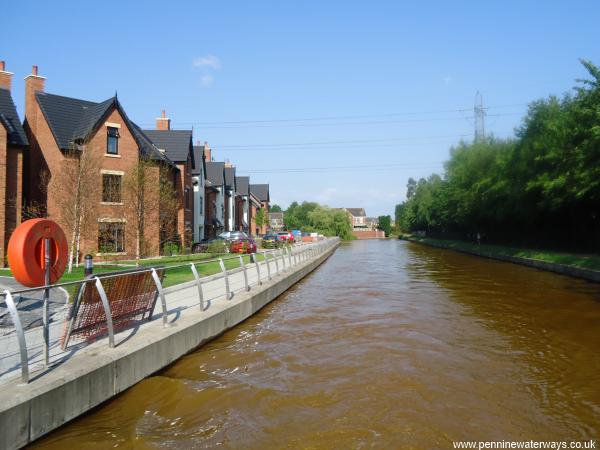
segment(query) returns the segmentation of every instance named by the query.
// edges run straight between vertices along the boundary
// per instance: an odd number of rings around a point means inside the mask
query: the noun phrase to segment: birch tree
[[[66,229],[67,238],[69,243],[69,252],[68,273],[72,272],[73,264],[79,265],[79,253],[82,236],[87,235],[91,230],[102,187],[100,176],[100,160],[91,148],[84,146],[79,149],[72,149],[66,153],[65,158],[58,173],[52,175],[52,179],[48,186],[49,198],[55,199],[59,221]]]

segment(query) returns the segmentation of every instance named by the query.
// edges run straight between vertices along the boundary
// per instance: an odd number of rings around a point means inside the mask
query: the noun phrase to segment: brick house
[[[263,210],[266,218],[268,219],[270,198],[269,193],[269,184],[250,184],[250,191],[253,196],[260,201],[260,207],[255,209],[254,219],[256,218],[256,214],[259,210]],[[268,224],[264,224],[260,227],[256,225],[256,221],[254,220],[254,229],[257,235],[259,234],[263,235],[267,233],[268,229]]]
[[[17,113],[11,94],[12,73],[5,71],[5,62],[0,60],[0,267],[4,267],[6,263],[6,249],[11,235],[17,225],[21,222],[22,216],[23,186],[23,157],[28,147],[28,139]]]
[[[249,180],[250,178],[246,176],[240,176],[235,178],[236,184],[236,220],[235,229],[241,231],[248,233],[250,232],[250,217]]]
[[[193,242],[199,242],[205,238],[205,228],[206,174],[206,168],[205,161],[206,154],[210,159],[210,148],[206,141],[203,145],[197,145],[193,147],[195,166],[192,172],[192,179],[194,203],[193,232]]]
[[[271,212],[273,213],[269,213],[269,225],[271,230],[276,231],[282,231],[284,228],[284,220],[283,222],[284,213],[282,212]]]
[[[344,208],[347,213],[348,213],[352,223],[353,230],[358,231],[367,231],[368,228],[366,212],[365,212],[364,208]]]
[[[176,194],[179,201],[179,207],[177,225],[177,230],[181,244],[185,248],[190,248],[194,237],[193,227],[194,215],[194,196],[192,180],[192,173],[195,169],[192,130],[170,130],[170,120],[163,109],[161,117],[156,118],[156,130],[143,130],[143,132],[168,159],[175,163],[179,170],[175,182]]]
[[[225,196],[224,200],[225,212],[224,222],[225,226],[225,231],[232,231],[236,230],[235,226],[236,222],[236,210],[235,206],[236,196],[236,184],[235,182],[236,178],[235,173],[236,171],[234,166],[227,162],[226,161],[224,170],[225,182]]]
[[[205,239],[209,239],[214,237],[224,231],[225,217],[225,179],[224,172],[225,168],[223,162],[210,161],[210,152],[207,156],[205,153],[206,164],[205,205]]]
[[[74,193],[89,192],[89,198],[81,199],[90,205],[92,217],[87,217],[89,225],[81,237],[79,258],[83,253],[103,254],[115,259],[130,259],[135,255],[138,242],[136,235],[138,229],[128,213],[128,208],[132,203],[131,191],[124,188],[127,179],[126,175],[135,171],[142,156],[156,163],[147,167],[148,186],[158,184],[163,170],[168,179],[174,179],[179,170],[128,117],[116,96],[99,103],[46,93],[44,89],[45,78],[38,75],[37,66],[33,66],[32,74],[25,78],[25,129],[31,147],[25,159],[24,191],[28,206],[39,205],[47,216],[58,222],[69,237],[68,206],[63,201]],[[158,198],[146,198],[146,202],[155,202],[156,206],[144,212],[143,255],[156,255],[160,253],[161,215]],[[95,162],[89,173],[83,174],[80,186],[66,185],[65,173],[84,160]],[[85,184],[89,189],[82,189]]]

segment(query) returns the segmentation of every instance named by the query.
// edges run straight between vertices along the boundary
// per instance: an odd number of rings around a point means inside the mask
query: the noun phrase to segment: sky
[[[228,160],[235,164],[239,175],[250,175],[252,183],[270,183],[271,201],[285,208],[292,201],[314,201],[334,207],[364,207],[369,217],[393,213],[395,205],[405,199],[407,180],[442,172],[452,144],[473,139],[474,126],[473,111],[476,93],[480,91],[485,109],[485,132],[500,137],[512,137],[531,101],[553,94],[561,95],[572,90],[576,79],[587,76],[578,59],[582,57],[600,65],[600,38],[596,30],[600,19],[600,1],[585,1],[367,1],[226,1],[160,1],[105,3],[78,1],[10,2],[2,6],[3,20],[0,29],[0,59],[6,61],[6,70],[14,72],[13,95],[23,118],[24,78],[35,64],[46,79],[46,92],[102,102],[116,93],[130,118],[145,128],[151,128],[164,108],[174,129],[193,129],[195,141],[210,143],[215,160]]]

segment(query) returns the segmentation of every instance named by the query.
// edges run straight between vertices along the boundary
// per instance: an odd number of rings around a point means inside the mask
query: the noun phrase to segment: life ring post
[[[44,260],[45,282],[45,286],[43,298],[43,328],[44,350],[44,363],[46,367],[48,367],[50,358],[49,351],[50,342],[49,335],[49,310],[50,288],[49,289],[50,281],[51,255],[51,239],[47,237],[44,240]]]

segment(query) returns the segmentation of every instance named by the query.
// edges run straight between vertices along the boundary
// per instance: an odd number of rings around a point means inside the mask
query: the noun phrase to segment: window
[[[190,189],[186,188],[184,190],[184,197],[185,205],[185,209],[190,209],[190,201],[189,190]]]
[[[118,154],[118,146],[119,132],[118,128],[114,127],[107,127],[107,154],[116,155]]]
[[[102,174],[102,202],[118,203],[122,203],[122,176],[113,174]]]
[[[203,203],[203,197],[200,197],[199,200],[199,214],[202,215],[204,214]]]
[[[102,253],[119,253],[125,251],[125,224],[121,222],[104,222],[99,223],[98,242],[98,251]]]

